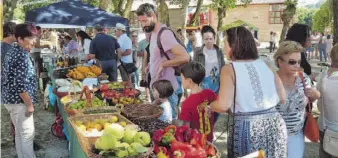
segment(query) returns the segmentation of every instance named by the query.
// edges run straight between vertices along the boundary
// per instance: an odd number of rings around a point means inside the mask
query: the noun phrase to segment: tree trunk
[[[124,8],[122,16],[125,18],[129,19],[129,17],[133,3],[133,0],[127,0],[127,2]]]
[[[109,1],[107,0],[100,0],[99,8],[103,10],[107,11],[109,5]]]
[[[161,23],[165,24],[169,27],[170,26],[169,15],[169,11],[168,6],[165,1],[166,0],[160,0],[159,5],[158,9],[159,8],[158,14],[159,12],[159,19]]]
[[[196,9],[192,17],[192,18],[189,23],[189,26],[193,26],[199,19],[200,15],[199,17],[200,11],[201,9],[203,4],[203,0],[198,0],[197,4]]]
[[[1,21],[0,28],[0,40],[2,40],[3,36],[3,16],[4,18],[3,13],[3,0],[0,0],[0,23]]]
[[[115,8],[115,12],[120,14],[121,16],[122,14],[123,7],[124,3],[124,0],[120,0],[118,4],[117,8]]]
[[[283,26],[282,31],[280,36],[280,40],[279,43],[283,42],[285,39],[285,37],[290,26],[289,27],[289,23],[283,23]]]
[[[217,31],[219,31],[224,24],[224,19],[226,16],[226,14],[227,8],[218,8],[217,11],[218,16]],[[220,45],[220,38],[219,35],[218,37],[219,33],[217,33],[216,45]]]
[[[4,12],[5,14],[4,13],[4,18],[5,22],[7,22],[13,20],[14,10],[15,8],[16,10],[18,0],[7,0],[3,2],[4,4],[4,10],[5,8]]]
[[[182,34],[184,38],[184,41],[182,41],[185,45],[187,42],[186,30],[187,22],[187,18],[188,12],[189,0],[182,0],[182,8],[184,20],[182,27]]]
[[[282,32],[280,36],[280,40],[279,43],[283,42],[285,39],[285,37],[289,28],[290,28],[290,23],[292,20],[296,12],[296,3],[292,4],[289,4],[283,12],[283,14],[281,16],[283,23],[283,27]]]
[[[338,43],[338,2],[337,0],[333,0],[332,2],[333,16],[333,30],[334,34],[333,39],[333,44],[334,44]]]

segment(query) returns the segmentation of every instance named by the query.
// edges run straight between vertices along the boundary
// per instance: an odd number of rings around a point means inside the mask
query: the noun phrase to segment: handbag
[[[313,142],[318,142],[319,140],[319,128],[317,122],[314,118],[312,112],[312,105],[309,101],[307,108],[308,106],[308,111],[306,113],[306,118],[304,128],[304,134],[307,138]],[[304,88],[304,92],[305,90],[305,83],[304,79],[303,72],[300,72],[298,73],[302,81]]]
[[[134,72],[138,69],[135,65],[134,63],[125,63],[120,60],[121,64],[121,65],[125,70],[128,74],[130,74]]]
[[[324,100],[324,96],[322,94],[321,98],[322,97],[321,101],[322,103],[322,113],[323,119],[324,131],[323,146],[324,151],[333,156],[338,157],[338,132],[333,131],[329,129],[327,129],[325,122],[325,115],[324,117],[325,110],[324,103],[323,105]],[[323,83],[321,87],[321,88],[323,92]]]

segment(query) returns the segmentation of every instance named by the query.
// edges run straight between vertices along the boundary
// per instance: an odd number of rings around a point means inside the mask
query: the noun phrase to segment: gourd
[[[75,69],[78,71],[85,74],[91,71],[89,67],[85,66],[79,66]]]
[[[91,71],[92,72],[97,76],[101,75],[102,71],[101,70],[98,66],[94,65],[93,65],[90,67]]]

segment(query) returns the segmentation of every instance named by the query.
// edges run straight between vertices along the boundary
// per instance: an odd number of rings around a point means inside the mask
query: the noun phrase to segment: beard
[[[143,28],[145,32],[150,33],[154,30],[155,26],[155,23],[154,22],[150,22],[152,23],[148,26],[144,26]]]

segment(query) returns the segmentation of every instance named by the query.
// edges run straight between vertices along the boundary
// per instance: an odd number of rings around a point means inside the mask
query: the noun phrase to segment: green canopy
[[[255,26],[246,22],[245,22],[241,20],[236,20],[238,21],[235,21],[229,24],[222,26],[219,31],[224,31],[228,29],[233,27],[244,26],[248,26],[250,30],[254,30],[256,31],[260,30]]]

